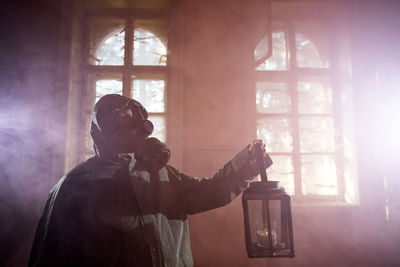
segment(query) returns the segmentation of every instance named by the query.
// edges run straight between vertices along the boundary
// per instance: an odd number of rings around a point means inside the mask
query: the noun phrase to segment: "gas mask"
[[[100,156],[110,154],[130,153],[135,152],[135,159],[141,163],[147,170],[154,171],[163,167],[168,161],[170,157],[170,151],[161,141],[153,137],[147,138],[153,132],[154,126],[148,119],[148,115],[146,110],[138,101],[119,95],[106,95],[99,100],[95,106],[92,117],[91,134],[93,138],[96,153]]]
[[[143,140],[139,143],[137,149],[135,153],[135,157],[147,170],[152,171],[156,171],[162,168],[169,161],[170,157],[170,150],[166,146],[166,145],[156,138],[151,137]]]

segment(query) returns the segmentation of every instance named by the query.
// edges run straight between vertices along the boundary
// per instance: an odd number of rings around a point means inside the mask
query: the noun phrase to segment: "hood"
[[[94,149],[96,156],[104,158],[119,156],[115,154],[109,146],[108,137],[111,133],[117,131],[119,128],[118,124],[116,120],[116,115],[121,107],[127,107],[131,109],[137,118],[137,121],[147,121],[148,115],[146,110],[138,101],[116,94],[110,94],[102,97],[95,105],[92,113],[91,120],[90,134],[94,142]]]

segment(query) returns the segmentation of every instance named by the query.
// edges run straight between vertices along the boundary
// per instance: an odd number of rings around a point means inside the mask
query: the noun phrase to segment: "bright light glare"
[[[392,153],[397,152],[400,148],[400,95],[397,96],[392,94],[387,96],[381,102],[380,100],[380,105],[373,112],[373,129],[371,129],[372,138],[369,139],[374,142],[373,147],[376,151],[388,156]]]

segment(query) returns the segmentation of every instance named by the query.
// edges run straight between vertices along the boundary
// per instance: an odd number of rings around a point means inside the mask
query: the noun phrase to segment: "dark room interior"
[[[211,177],[236,154],[257,138],[262,139],[274,163],[267,171],[269,179],[279,181],[291,198],[295,258],[248,258],[246,251],[242,201],[241,195],[226,206],[189,216],[190,240],[195,267],[259,267],[263,266],[338,267],[400,267],[400,2],[388,0],[27,0],[4,1],[0,13],[0,81],[0,266],[14,267],[27,266],[35,231],[50,191],[63,175],[94,154],[89,131],[92,109],[97,100],[105,94],[119,94],[139,100],[146,108],[155,127],[153,134],[167,145],[171,152],[170,164],[184,173],[199,177]]]

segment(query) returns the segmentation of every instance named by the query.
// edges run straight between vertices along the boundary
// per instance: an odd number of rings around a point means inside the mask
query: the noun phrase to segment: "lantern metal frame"
[[[257,161],[261,177],[261,181],[253,182],[250,185],[243,193],[242,199],[244,215],[244,223],[246,247],[249,258],[295,258],[293,236],[293,229],[291,212],[290,197],[280,185],[278,181],[268,181],[265,169],[265,159],[261,150],[261,145],[256,145],[256,149]],[[261,240],[262,244],[261,245],[256,242],[252,242],[252,234],[251,228],[250,222],[248,201],[250,200],[261,201],[261,209],[262,223],[265,233]],[[282,240],[282,234],[286,242],[282,242],[285,246],[279,247],[281,243],[277,243],[277,231],[273,232],[271,224],[271,214],[270,205],[274,201],[280,201],[279,207],[280,211],[279,217],[280,223],[279,227],[280,231],[279,240]],[[272,165],[272,161],[267,154],[267,158],[270,162]],[[259,237],[257,230],[256,233],[257,238]]]

